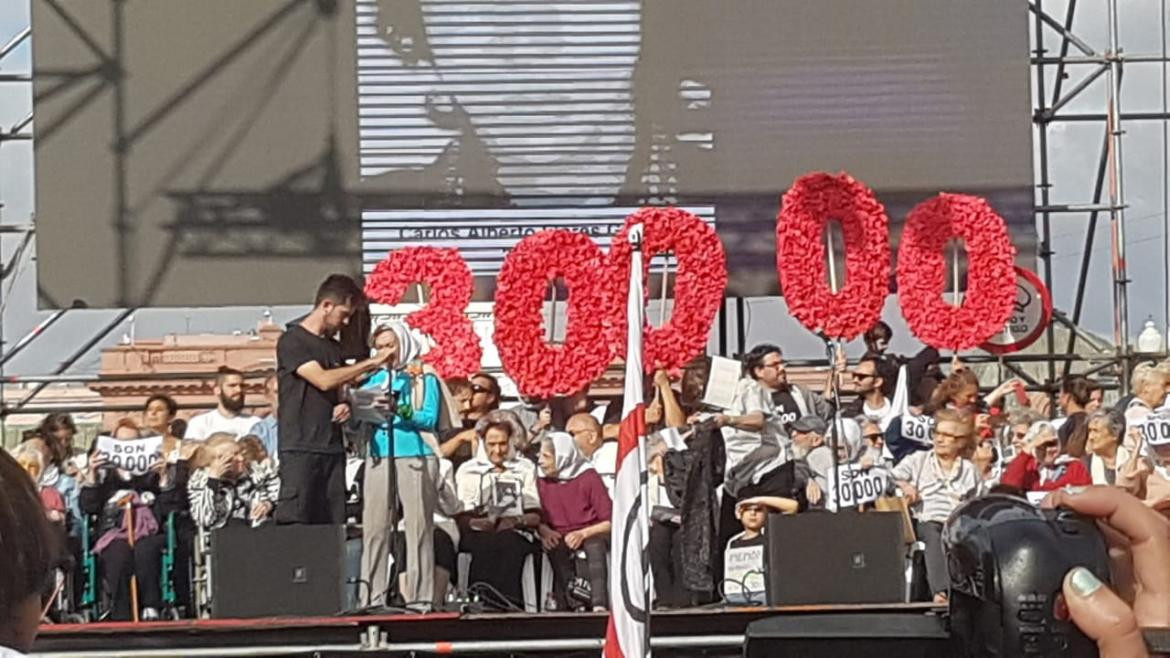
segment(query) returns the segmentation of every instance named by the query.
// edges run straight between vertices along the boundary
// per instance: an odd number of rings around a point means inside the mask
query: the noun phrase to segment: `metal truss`
[[[1067,376],[1072,360],[1055,358],[1060,354],[1077,355],[1077,339],[1083,335],[1076,329],[1082,318],[1095,237],[1102,213],[1106,214],[1111,245],[1113,339],[1122,390],[1128,389],[1128,374],[1134,361],[1149,355],[1134,355],[1130,347],[1129,306],[1129,279],[1126,257],[1126,222],[1125,177],[1122,155],[1124,127],[1129,122],[1160,121],[1165,126],[1168,119],[1165,100],[1166,52],[1166,1],[1161,0],[1161,54],[1126,54],[1120,46],[1117,0],[1107,0],[1107,49],[1100,53],[1074,31],[1079,0],[1066,0],[1063,16],[1053,16],[1045,10],[1043,0],[1030,0],[1029,6],[1033,20],[1033,70],[1036,87],[1034,101],[1035,144],[1038,152],[1037,215],[1040,225],[1040,255],[1045,283],[1051,291],[1054,285],[1065,285],[1053,279],[1051,231],[1053,216],[1062,213],[1088,213],[1088,222],[1079,270],[1075,283],[1073,308],[1066,318],[1071,330],[1066,345],[1057,346],[1052,324],[1047,331],[1048,371],[1049,385],[1057,381],[1059,364]],[[1102,138],[1093,191],[1083,203],[1055,205],[1050,202],[1051,187],[1049,130],[1053,125],[1065,122],[1099,122]],[[1162,63],[1163,101],[1161,112],[1124,113],[1121,107],[1121,87],[1126,63]],[[1105,106],[1100,114],[1066,112],[1065,108],[1086,90],[1105,84]],[[1064,82],[1073,70],[1082,77],[1067,90]],[[1166,245],[1161,264],[1164,281],[1167,277]],[[1163,163],[1167,154],[1163,143]],[[1163,223],[1167,211],[1163,203]]]

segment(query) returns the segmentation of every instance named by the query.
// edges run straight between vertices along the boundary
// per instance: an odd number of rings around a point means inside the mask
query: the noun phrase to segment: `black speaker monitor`
[[[768,548],[768,604],[775,605],[885,603],[903,603],[905,596],[905,549],[901,514],[896,512],[807,513],[795,515],[770,515],[767,526]]]
[[[266,526],[255,529],[241,525],[215,530],[211,536],[212,616],[216,618],[242,618],[272,616],[326,616],[336,614],[345,608],[345,525],[306,525]]]

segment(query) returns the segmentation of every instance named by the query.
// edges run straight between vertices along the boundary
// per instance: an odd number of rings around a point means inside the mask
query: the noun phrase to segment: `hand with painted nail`
[[[1087,569],[1077,566],[1066,575],[1062,589],[1071,618],[1078,627],[1098,644],[1102,658],[1135,658],[1149,655],[1141,633],[1141,627],[1170,627],[1170,521],[1122,490],[1112,487],[1096,486],[1085,488],[1069,488],[1051,493],[1042,504],[1047,507],[1064,507],[1096,519],[1108,543],[1115,591],[1103,583]]]

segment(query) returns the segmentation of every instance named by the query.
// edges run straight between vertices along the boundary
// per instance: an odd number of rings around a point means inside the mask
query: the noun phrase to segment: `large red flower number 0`
[[[818,172],[799,177],[783,198],[782,208],[777,220],[777,268],[785,300],[792,315],[808,329],[836,338],[851,340],[879,321],[889,283],[890,253],[888,238],[888,219],[885,209],[868,186],[844,173],[834,175]],[[834,294],[826,280],[826,250],[822,236],[832,218],[840,221],[844,238],[846,273],[844,285]]]
[[[1005,222],[984,199],[965,195],[941,194],[916,206],[908,215],[899,250],[897,280],[901,309],[910,329],[922,341],[940,349],[960,350],[977,346],[1002,329],[1010,317],[1016,296],[1014,260],[1015,252]],[[946,277],[946,246],[951,237],[958,237],[965,241],[968,255],[968,283],[965,299],[957,309],[943,300]]]
[[[479,369],[482,356],[482,346],[470,320],[464,312],[472,297],[474,281],[469,267],[455,248],[408,247],[393,252],[377,265],[367,279],[365,290],[369,298],[380,303],[391,305],[399,303],[410,285],[420,283],[430,286],[431,298],[423,308],[406,316],[406,323],[433,338],[434,346],[424,357],[443,378],[466,377]]]
[[[614,352],[606,335],[608,296],[606,286],[611,284],[607,258],[599,247],[585,234],[562,230],[545,230],[525,238],[507,255],[497,281],[494,337],[504,369],[524,394],[542,396],[571,394],[583,389],[603,372],[613,359]],[[560,346],[546,343],[542,309],[549,282],[559,277],[563,278],[569,290],[565,341]]]
[[[722,244],[713,228],[696,215],[674,207],[660,208],[649,207],[640,209],[628,217],[622,230],[613,240],[610,252],[610,276],[612,282],[610,308],[615,313],[610,342],[619,356],[624,356],[626,344],[625,300],[627,295],[631,246],[627,238],[631,226],[641,223],[644,227],[643,247],[645,275],[649,273],[651,258],[657,254],[673,251],[678,262],[675,280],[674,303],[670,321],[661,327],[644,326],[644,368],[648,371],[679,368],[705,350],[711,326],[722,302],[727,280],[726,258]]]

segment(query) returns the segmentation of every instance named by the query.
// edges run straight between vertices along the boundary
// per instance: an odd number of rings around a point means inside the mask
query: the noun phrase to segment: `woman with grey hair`
[[[471,555],[469,581],[473,587],[482,582],[490,586],[484,602],[506,609],[522,608],[524,602],[521,587],[521,576],[525,559],[540,550],[535,534],[540,521],[541,506],[536,481],[536,468],[532,462],[517,455],[516,444],[527,444],[524,429],[516,414],[502,409],[487,413],[476,425],[475,458],[460,466],[455,476],[457,493],[463,510],[459,517],[460,550]]]
[[[1061,448],[1056,429],[1049,421],[1039,421],[1031,426],[1024,439],[1024,450],[1013,459],[1004,472],[1001,483],[1028,492],[1051,491],[1066,486],[1085,486],[1092,483],[1092,478],[1083,462],[1064,453]]]
[[[391,535],[397,523],[395,512],[400,501],[403,512],[406,569],[399,584],[405,603],[428,606],[435,600],[433,518],[437,506],[439,471],[437,448],[425,435],[434,431],[439,418],[441,395],[437,377],[414,366],[422,351],[422,343],[404,323],[396,322],[377,326],[369,339],[373,350],[394,350],[388,369],[378,370],[362,383],[361,388],[386,391],[395,408],[388,422],[373,426],[364,472],[362,525],[363,529],[362,573],[369,586],[369,605],[386,605],[394,584],[390,577],[389,560]]]
[[[1129,450],[1122,445],[1126,425],[1124,417],[1114,412],[1099,410],[1090,415],[1087,422],[1088,428],[1087,448],[1090,454],[1089,469],[1094,485],[1116,485],[1118,471],[1128,462],[1131,456]]]

